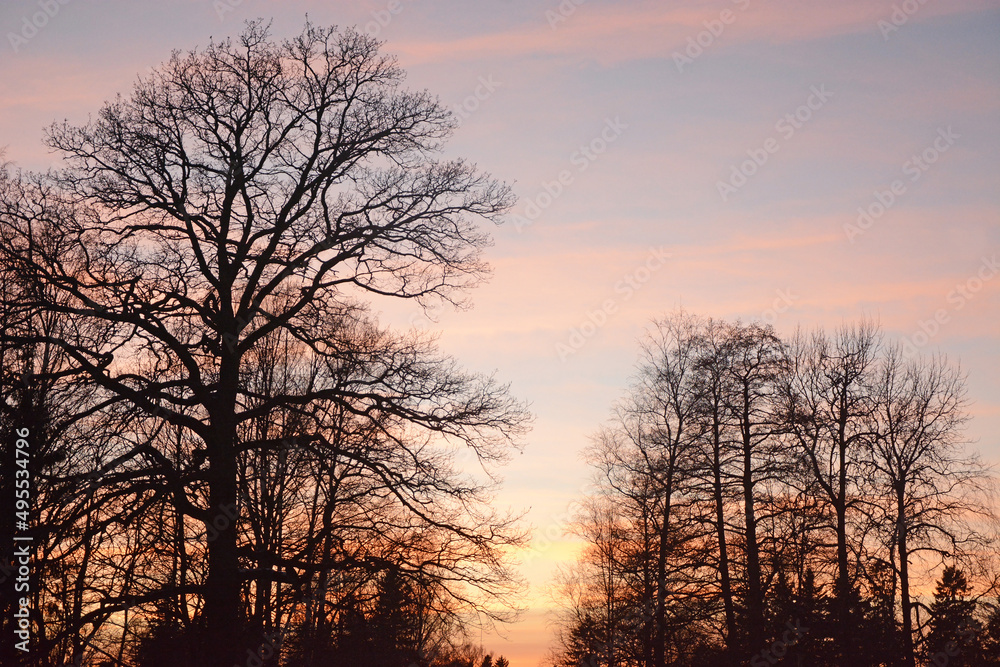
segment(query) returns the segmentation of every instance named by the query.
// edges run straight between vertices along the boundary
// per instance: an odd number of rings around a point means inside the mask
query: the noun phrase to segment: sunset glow
[[[634,375],[638,340],[651,321],[679,308],[710,318],[770,323],[781,336],[871,318],[911,355],[943,352],[968,374],[970,450],[1000,465],[1000,38],[999,0],[802,2],[798,0],[627,1],[573,0],[462,2],[455,0],[160,0],[63,0],[42,28],[25,29],[43,2],[6,0],[0,8],[0,142],[5,160],[20,168],[43,171],[60,163],[42,144],[43,129],[56,121],[82,122],[177,50],[203,48],[212,40],[237,35],[249,19],[265,17],[278,39],[298,34],[306,18],[318,25],[354,26],[384,41],[383,51],[397,57],[409,88],[437,95],[461,123],[443,150],[512,185],[519,199],[504,224],[488,230],[494,242],[483,254],[493,270],[489,280],[468,294],[472,308],[435,307],[428,313],[411,299],[372,300],[381,322],[398,329],[413,327],[438,333],[441,350],[472,371],[495,374],[534,414],[532,429],[505,468],[495,506],[523,513],[535,544],[518,556],[526,585],[523,620],[474,639],[519,667],[540,665],[553,643],[553,577],[579,554],[582,542],[568,532],[576,502],[591,488],[593,472],[580,456]]]

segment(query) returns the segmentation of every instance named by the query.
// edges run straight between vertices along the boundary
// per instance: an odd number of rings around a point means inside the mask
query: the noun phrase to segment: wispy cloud
[[[443,39],[437,37],[393,42],[392,47],[409,64],[485,58],[529,58],[545,56],[564,56],[593,59],[605,64],[647,58],[667,58],[686,45],[688,38],[704,29],[704,23],[715,18],[724,10],[733,10],[737,18],[719,46],[730,48],[753,41],[774,43],[819,39],[847,33],[862,32],[878,34],[878,21],[891,18],[894,3],[858,0],[836,3],[803,3],[796,0],[727,2],[723,0],[710,3],[673,3],[669,6],[653,2],[618,4],[586,3],[553,30],[544,13],[555,10],[557,3],[539,5],[537,21],[498,31]],[[939,16],[974,12],[996,6],[988,0],[965,0],[957,2],[927,4],[913,22],[925,21]]]

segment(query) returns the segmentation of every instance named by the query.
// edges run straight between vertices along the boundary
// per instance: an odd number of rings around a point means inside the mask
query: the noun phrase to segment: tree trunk
[[[653,577],[648,556],[642,559],[643,585],[643,592],[642,643],[643,667],[652,667],[654,663],[653,647],[655,635],[653,627],[653,619],[655,612],[655,591]],[[652,550],[652,537],[650,529],[650,518],[644,508],[643,519],[643,554],[650,554]]]
[[[751,655],[757,652],[759,646],[763,645],[763,606],[759,549],[756,531],[755,500],[754,489],[751,433],[749,426],[749,396],[745,395],[742,436],[743,434],[743,465],[742,486],[744,505],[747,560],[747,604],[748,620],[746,629],[747,633],[747,647]]]
[[[669,549],[669,526],[671,507],[673,460],[668,465],[666,485],[664,492],[664,507],[662,524],[659,533],[659,540],[657,560],[657,583],[656,622],[653,663],[655,667],[666,667],[666,608],[667,587],[666,576],[666,567],[667,553]]]
[[[837,577],[835,585],[837,629],[835,635],[841,648],[841,654],[845,661],[853,661],[855,657],[854,653],[855,638],[851,623],[849,566],[847,544],[846,510],[847,498],[847,477],[846,406],[842,404],[838,430],[838,453],[839,461],[837,496],[835,502],[837,542]]]
[[[237,549],[238,537],[238,477],[237,470],[235,409],[238,375],[238,362],[234,354],[223,358],[220,369],[219,392],[214,409],[210,411],[213,436],[207,444],[209,495],[209,516],[208,571],[205,592],[205,627],[207,634],[204,654],[210,667],[227,667],[234,664],[244,664],[248,658],[247,650],[254,651],[255,647],[246,646],[241,606],[241,582]]]
[[[840,421],[838,437],[839,437],[838,448],[839,461],[837,502],[835,508],[837,516],[837,561],[838,567],[837,584],[838,594],[846,596],[849,589],[849,578],[846,524],[847,476],[847,469],[846,456],[847,452],[846,435],[846,415]]]
[[[719,548],[719,568],[726,623],[726,641],[730,647],[736,636],[736,623],[725,526],[724,503],[721,475],[721,439],[717,419],[713,427],[713,492],[715,507],[715,518],[717,537]]]
[[[913,636],[912,609],[909,594],[907,534],[905,516],[905,505],[902,491],[900,488],[897,492],[897,543],[899,558],[900,592],[902,619],[903,659],[905,667],[914,667],[915,662]]]

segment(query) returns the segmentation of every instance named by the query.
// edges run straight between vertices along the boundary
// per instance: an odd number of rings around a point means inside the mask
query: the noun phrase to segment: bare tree
[[[825,665],[911,664],[929,621],[914,613],[929,610],[912,591],[941,566],[956,562],[975,575],[979,598],[968,602],[988,625],[998,579],[994,567],[995,505],[991,472],[963,451],[962,428],[966,420],[964,378],[942,358],[905,363],[898,348],[880,346],[880,330],[870,322],[844,327],[830,338],[822,331],[784,343],[769,326],[703,320],[679,312],[657,323],[642,344],[640,372],[587,453],[597,472],[599,507],[615,506],[615,515],[594,515],[581,535],[588,545],[573,576],[564,582],[572,613],[563,619],[555,665],[702,665],[787,663]],[[622,651],[618,636],[630,630],[646,650]],[[655,634],[644,635],[636,619],[655,619]],[[949,637],[943,620],[932,627],[939,645]]]
[[[100,631],[102,619],[91,614],[86,632],[88,575],[107,526],[96,510],[96,501],[104,492],[94,485],[95,462],[118,437],[120,422],[114,414],[103,413],[108,396],[76,368],[55,338],[63,338],[81,345],[106,340],[107,328],[95,323],[74,322],[53,311],[42,311],[31,305],[39,299],[64,299],[57,289],[38,280],[38,276],[6,257],[0,257],[0,425],[4,463],[0,470],[0,483],[5,509],[0,524],[6,550],[13,543],[14,516],[25,523],[17,532],[31,536],[32,563],[30,585],[32,651],[38,661],[78,660],[86,650],[87,638]],[[0,171],[0,212],[13,226],[1,228],[0,244],[17,246],[16,231],[32,230],[37,245],[28,252],[59,252],[59,237],[46,213],[51,202],[48,190],[39,187],[38,181],[12,171],[5,164]],[[1,575],[5,604],[19,600],[9,554],[5,553]],[[1,660],[12,663],[24,656],[13,649],[14,631],[5,626],[0,654]],[[15,485],[28,509],[15,515]],[[23,448],[15,448],[15,433],[22,433]],[[4,619],[14,619],[15,608]]]
[[[727,509],[733,498],[730,476],[737,454],[735,450],[731,416],[729,411],[732,380],[729,370],[733,351],[727,323],[710,319],[705,322],[699,345],[700,350],[696,366],[698,390],[698,404],[697,417],[702,425],[701,451],[702,459],[698,468],[703,473],[711,505],[711,520],[716,542],[718,575],[725,620],[725,640],[730,644],[736,641],[738,636],[735,595],[734,591]]]
[[[763,639],[764,615],[764,586],[761,556],[761,542],[758,533],[761,486],[780,478],[781,470],[778,461],[781,448],[778,436],[783,428],[776,407],[776,396],[788,369],[784,345],[769,326],[735,324],[728,333],[731,349],[727,371],[730,387],[726,393],[727,409],[736,433],[737,471],[743,514],[746,578],[746,618],[747,648],[754,653]]]
[[[704,508],[696,474],[701,464],[699,442],[706,428],[698,418],[699,404],[696,367],[701,349],[703,321],[680,311],[655,323],[643,344],[636,377],[627,395],[617,404],[610,425],[600,431],[587,456],[598,472],[598,489],[619,504],[617,514],[625,523],[618,569],[624,579],[621,596],[633,600],[624,632],[640,638],[640,649],[620,658],[629,664],[664,665],[674,659],[677,638],[705,619],[704,609],[715,595],[705,585],[707,555]],[[603,634],[614,639],[610,630]]]
[[[699,432],[695,414],[697,402],[694,384],[700,322],[683,311],[658,322],[642,346],[639,374],[630,408],[635,417],[623,421],[634,450],[654,488],[655,508],[654,523],[657,533],[654,579],[656,595],[652,666],[663,667],[666,663],[668,623],[667,602],[673,593],[668,573],[671,556],[682,546],[687,531],[684,526],[685,485],[689,482],[695,454],[694,444]]]
[[[525,410],[492,380],[461,373],[449,359],[428,357],[426,344],[390,336],[355,316],[360,299],[377,296],[460,302],[460,291],[476,283],[486,271],[479,253],[488,240],[474,218],[494,220],[512,204],[509,190],[462,161],[440,162],[433,157],[454,126],[449,112],[429,95],[401,90],[402,73],[370,37],[307,25],[300,37],[277,44],[257,21],[235,41],[213,42],[201,52],[178,53],[125,96],[105,105],[94,120],[81,127],[58,123],[48,131],[48,145],[64,154],[69,167],[56,175],[59,205],[56,242],[45,246],[10,206],[0,218],[11,243],[3,252],[14,268],[36,277],[59,295],[37,294],[27,306],[109,329],[109,340],[87,342],[54,335],[45,338],[114,400],[130,406],[145,421],[170,423],[200,443],[178,469],[152,443],[135,448],[164,469],[162,476],[182,511],[216,533],[207,544],[207,579],[203,588],[207,664],[232,664],[252,641],[242,629],[241,515],[229,522],[216,519],[240,508],[240,452],[280,447],[274,436],[245,441],[242,427],[284,405],[304,424],[295,435],[296,446],[328,451],[333,446],[320,424],[334,405],[374,424],[393,423],[382,434],[418,467],[407,477],[376,458],[357,461],[381,477],[405,511],[482,550],[497,542],[489,524],[475,529],[455,512],[473,496],[438,510],[428,504],[435,474],[398,434],[397,426],[468,444],[486,461],[499,461],[525,422]],[[249,355],[265,338],[285,330],[315,363],[328,369],[308,383],[257,395],[244,381]],[[345,344],[345,330],[358,337]],[[455,483],[442,493],[459,493]]]
[[[799,333],[792,343],[793,368],[786,391],[786,415],[791,435],[811,474],[812,494],[821,498],[831,509],[836,522],[830,528],[835,538],[836,552],[836,572],[835,589],[838,608],[839,647],[851,661],[855,634],[849,629],[853,620],[850,601],[854,584],[851,569],[851,542],[849,534],[849,515],[859,504],[858,482],[859,468],[874,437],[872,379],[877,362],[881,338],[878,328],[869,320],[856,325],[841,327],[832,338],[819,330],[809,337]]]
[[[895,547],[902,621],[901,633],[905,664],[912,667],[915,663],[911,562],[933,554],[943,563],[957,554],[973,552],[983,543],[983,536],[973,527],[976,519],[990,519],[981,493],[987,486],[987,471],[978,460],[965,454],[963,428],[968,418],[964,375],[941,356],[907,362],[898,345],[887,349],[882,357],[874,388],[875,394],[877,435],[870,453],[870,464],[874,473],[869,479],[873,497],[886,500],[876,518],[892,531],[889,544]]]

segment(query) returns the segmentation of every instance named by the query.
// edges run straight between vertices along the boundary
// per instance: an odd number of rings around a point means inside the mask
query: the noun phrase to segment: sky
[[[518,667],[538,664],[551,643],[549,589],[556,566],[571,561],[578,546],[564,534],[572,502],[587,490],[590,472],[579,456],[629,383],[640,337],[651,321],[678,307],[716,318],[766,321],[782,334],[873,318],[881,323],[887,340],[901,342],[914,354],[945,353],[967,372],[972,413],[968,438],[987,461],[1000,464],[1000,14],[1000,0],[842,0],[838,2],[736,0],[663,2],[579,0],[378,0],[367,2],[300,0],[5,0],[0,9],[0,145],[18,166],[41,170],[59,162],[41,146],[42,128],[59,119],[81,122],[176,49],[204,47],[211,37],[236,36],[248,18],[271,18],[276,37],[297,35],[307,16],[316,24],[354,26],[379,38],[408,73],[408,86],[434,92],[462,120],[445,153],[465,157],[512,186],[520,200],[486,252],[493,278],[472,293],[471,310],[424,313],[411,304],[377,303],[384,323],[439,330],[441,348],[475,371],[496,372],[535,413],[534,428],[507,470],[498,503],[525,510],[536,540],[521,569],[529,584],[522,622],[481,640]]]

